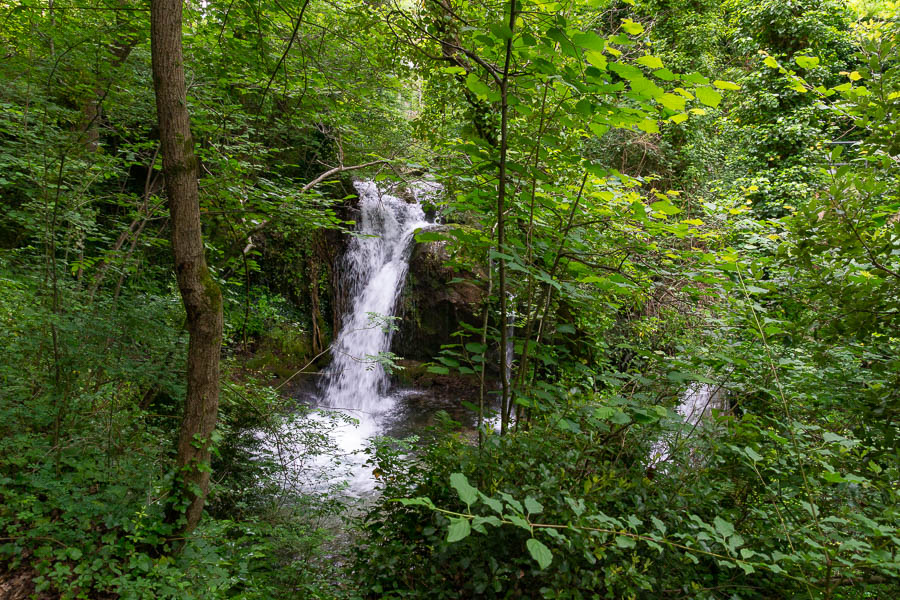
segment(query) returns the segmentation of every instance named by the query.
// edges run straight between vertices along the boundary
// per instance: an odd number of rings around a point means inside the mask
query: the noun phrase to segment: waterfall
[[[656,441],[651,449],[649,467],[656,467],[664,464],[670,459],[675,448],[679,443],[688,443],[689,438],[701,424],[704,417],[710,415],[713,409],[722,410],[727,409],[727,401],[724,390],[720,386],[701,383],[693,383],[684,392],[676,409],[677,413],[681,416],[687,432],[683,440],[675,439],[669,437]]]
[[[353,421],[336,427],[330,432],[339,454],[335,456],[319,456],[317,467],[328,474],[325,479],[331,486],[346,482],[346,492],[349,496],[366,497],[375,488],[375,481],[365,453],[369,440],[382,432],[394,416],[398,400],[405,392],[388,393],[389,379],[378,357],[389,351],[394,330],[393,321],[398,298],[404,286],[416,231],[431,226],[418,199],[438,193],[440,185],[425,182],[410,186],[411,201],[383,192],[371,180],[353,183],[358,193],[360,214],[355,231],[338,266],[349,300],[348,309],[332,346],[333,362],[325,369],[318,405],[351,416]]]
[[[380,353],[389,351],[394,326],[392,321],[397,301],[405,281],[415,232],[429,225],[417,197],[422,188],[412,189],[415,201],[411,202],[380,191],[373,181],[362,181],[354,184],[359,195],[360,217],[354,237],[350,242],[340,265],[344,284],[348,287],[350,306],[332,349],[333,359],[325,374],[324,404],[330,407],[377,413],[385,409],[381,400],[388,387],[388,376],[377,358]]]

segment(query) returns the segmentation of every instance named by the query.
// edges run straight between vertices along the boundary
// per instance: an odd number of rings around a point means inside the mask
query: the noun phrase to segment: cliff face
[[[459,343],[460,339],[451,335],[461,328],[461,322],[477,327],[485,291],[484,282],[474,273],[455,271],[444,264],[448,257],[445,242],[424,242],[416,244],[411,257],[409,272],[396,314],[402,318],[392,344],[392,352],[408,359],[425,361],[434,359],[443,344]]]

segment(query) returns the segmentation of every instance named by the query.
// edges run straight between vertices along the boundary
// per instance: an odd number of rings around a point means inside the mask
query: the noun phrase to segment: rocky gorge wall
[[[452,335],[461,328],[461,323],[478,326],[486,285],[476,273],[456,271],[444,264],[449,257],[445,242],[421,242],[416,244],[411,255],[409,273],[397,307],[397,316],[401,318],[398,331],[393,340],[392,351],[405,359],[424,361],[432,360],[440,351],[442,345],[460,342],[459,338]]]

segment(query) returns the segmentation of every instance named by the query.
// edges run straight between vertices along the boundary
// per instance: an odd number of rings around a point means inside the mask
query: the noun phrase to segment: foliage
[[[187,3],[184,30],[189,102],[199,166],[207,261],[225,293],[226,363],[208,512],[195,536],[177,541],[167,520],[175,439],[182,414],[185,319],[174,285],[153,102],[146,7],[86,1],[70,6],[0,3],[0,345],[0,557],[6,570],[33,573],[37,592],[72,597],[219,597],[886,598],[897,596],[900,381],[900,212],[898,24],[896,2],[644,0],[570,2],[460,0],[427,2]],[[337,476],[317,479],[327,456],[341,462],[329,435],[341,418],[308,411],[290,397],[287,378],[325,354],[346,303],[335,266],[354,218],[352,176],[399,183],[425,172],[445,188],[433,207],[443,225],[416,237],[445,249],[446,266],[481,284],[477,323],[462,323],[427,369],[440,377],[478,379],[480,396],[453,398],[476,412],[477,432],[440,415],[434,433],[403,441],[377,439],[370,448],[380,494],[367,506],[352,540],[330,538],[348,512]],[[682,408],[691,390],[720,388],[728,401],[692,421]],[[361,358],[375,367],[401,368],[391,351]],[[396,316],[373,315],[373,326],[394,327]],[[509,373],[509,395],[494,389]],[[500,433],[489,418],[499,404]]]

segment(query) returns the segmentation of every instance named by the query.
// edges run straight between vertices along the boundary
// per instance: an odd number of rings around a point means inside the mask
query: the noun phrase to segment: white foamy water
[[[724,410],[726,405],[725,393],[720,386],[701,383],[693,383],[685,390],[675,411],[683,418],[686,431],[684,437],[679,436],[680,439],[660,439],[651,447],[649,467],[654,467],[668,461],[676,445],[683,442],[693,434],[706,416],[710,415],[713,409]]]
[[[392,321],[399,296],[405,283],[415,232],[430,225],[418,200],[419,195],[432,194],[440,188],[434,184],[423,184],[412,188],[413,202],[380,191],[375,182],[363,181],[354,184],[359,195],[360,217],[356,231],[339,266],[350,300],[350,307],[332,348],[333,361],[325,372],[321,406],[344,412],[359,422],[340,426],[334,432],[334,438],[350,470],[349,483],[351,494],[361,495],[371,491],[375,484],[371,471],[364,466],[367,457],[363,452],[371,438],[382,431],[384,418],[395,408],[397,399],[388,394],[389,378],[377,357],[389,351],[394,329]]]

